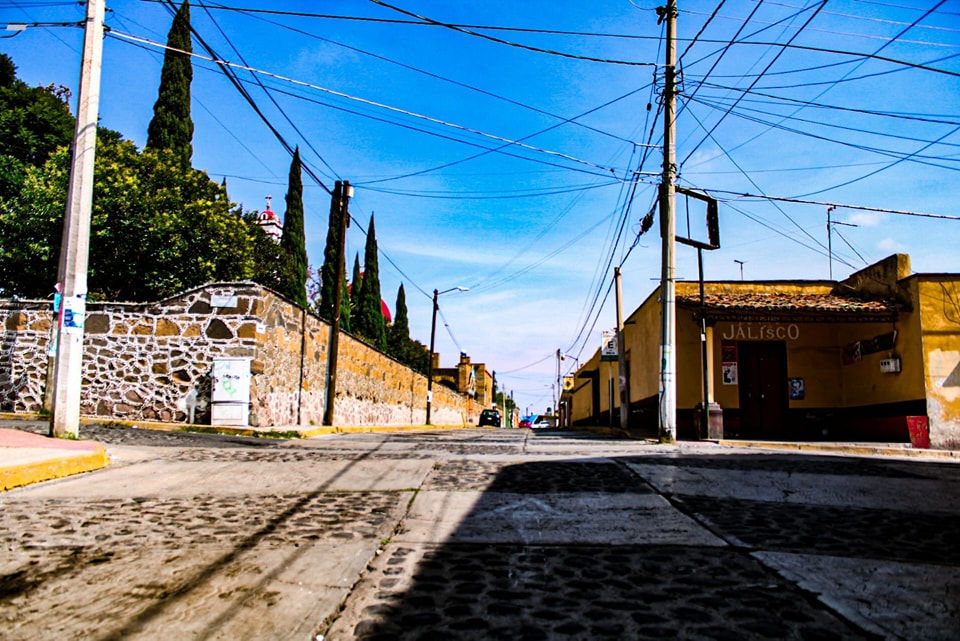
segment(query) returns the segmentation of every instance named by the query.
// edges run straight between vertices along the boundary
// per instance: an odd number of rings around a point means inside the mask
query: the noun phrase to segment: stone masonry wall
[[[251,358],[250,425],[259,426],[319,425],[322,421],[326,393],[328,324],[255,283],[215,283],[157,303],[138,304],[116,303],[88,303],[85,327],[81,415],[123,419],[186,422],[207,423],[210,419],[211,372],[215,358]],[[407,425],[425,422],[426,379],[347,334],[341,334],[334,425]],[[49,302],[0,301],[0,316],[4,330],[0,356],[0,410],[34,412],[42,410],[48,362],[47,351],[54,319]],[[467,399],[445,388],[434,386],[432,423],[463,426],[471,414]]]

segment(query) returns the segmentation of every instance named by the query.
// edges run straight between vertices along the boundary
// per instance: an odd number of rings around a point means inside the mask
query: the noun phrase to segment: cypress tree
[[[280,244],[289,266],[282,287],[282,293],[303,307],[307,307],[306,292],[306,284],[308,272],[307,254],[305,248],[304,217],[302,196],[303,192],[301,173],[301,160],[298,147],[291,162],[286,197],[286,210]]]
[[[189,0],[185,0],[175,15],[168,35],[157,100],[154,105],[154,116],[149,124],[146,149],[171,150],[177,157],[184,168],[191,167],[193,126],[191,115],[191,97],[192,63],[189,53],[192,53]]]
[[[340,253],[339,242],[339,232],[342,221],[338,203],[339,194],[336,187],[331,197],[331,203],[328,221],[328,230],[324,254],[324,261],[321,267],[321,280],[320,299],[318,307],[318,313],[321,318],[332,322],[336,288],[336,275],[338,262],[346,260]]]
[[[384,351],[387,346],[385,321],[382,310],[381,294],[380,290],[377,247],[376,242],[374,217],[371,215],[366,241],[363,279],[360,289],[354,325],[355,332],[368,340],[378,349]]]
[[[341,331],[349,333],[352,332],[352,319],[353,313],[351,308],[350,295],[348,289],[346,278],[344,278],[342,284],[341,310],[340,327]]]
[[[356,306],[359,300],[359,291],[362,284],[362,275],[359,258],[359,253],[356,253],[352,274],[350,294],[350,299],[351,309],[356,309]]]
[[[394,318],[393,322],[388,329],[388,352],[401,362],[406,363],[407,351],[407,345],[410,341],[409,334],[409,327],[408,312],[405,300],[405,292],[403,284],[401,283],[398,290],[395,307]]]

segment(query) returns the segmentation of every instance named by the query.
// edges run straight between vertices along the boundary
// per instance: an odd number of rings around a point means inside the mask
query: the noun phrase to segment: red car
[[[530,428],[531,426],[531,422],[528,418],[524,418],[520,420],[519,424],[519,428]]]

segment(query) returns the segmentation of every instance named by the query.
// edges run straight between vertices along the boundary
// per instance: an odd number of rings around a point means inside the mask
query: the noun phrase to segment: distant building
[[[271,204],[272,196],[266,196],[266,208],[257,215],[257,224],[263,229],[264,233],[271,237],[277,242],[281,240],[283,226],[278,216],[271,209]]]
[[[433,374],[435,382],[446,386],[456,391],[460,394],[474,399],[479,408],[491,408],[495,402],[493,388],[493,377],[484,364],[480,363],[471,363],[470,357],[465,353],[461,352],[458,365],[453,368],[439,368],[439,354],[434,354]]]
[[[960,274],[911,274],[909,255],[898,254],[863,269],[842,281],[758,281],[706,282],[702,305],[697,281],[676,283],[676,334],[677,428],[679,438],[716,437],[773,440],[838,440],[908,442],[919,448],[928,442],[935,448],[960,449]],[[660,304],[658,287],[625,321],[624,337],[630,432],[657,434],[660,366]],[[563,394],[574,425],[619,425],[618,361],[603,360],[600,349],[577,372],[573,389]],[[701,317],[706,318],[706,373],[702,367]],[[701,410],[706,386],[711,421],[703,422]]]

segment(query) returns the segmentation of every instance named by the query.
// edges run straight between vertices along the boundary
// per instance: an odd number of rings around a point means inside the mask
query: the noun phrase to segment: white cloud
[[[889,238],[889,237],[879,241],[877,244],[877,248],[882,251],[889,252],[900,252],[905,251],[905,246],[894,238]]]

